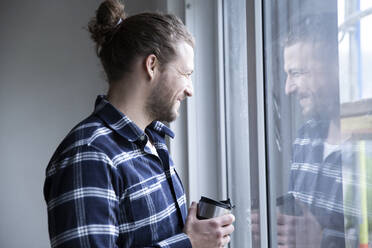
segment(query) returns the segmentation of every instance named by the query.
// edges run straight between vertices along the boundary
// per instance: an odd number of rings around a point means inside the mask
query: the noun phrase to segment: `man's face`
[[[188,96],[192,96],[193,92],[193,88],[191,79],[191,75],[194,69],[194,52],[192,47],[185,42],[181,42],[176,45],[176,55],[175,59],[167,64],[159,74],[156,85],[149,98],[147,104],[147,108],[154,119],[157,120],[170,122],[176,119],[179,114],[178,111],[181,101],[185,99]]]
[[[327,108],[330,98],[334,97],[332,94],[333,90],[331,86],[336,78],[332,78],[333,73],[327,73],[325,68],[333,66],[319,59],[319,48],[309,43],[304,43],[298,42],[293,45],[286,47],[284,51],[284,69],[287,75],[285,87],[285,93],[288,95],[295,95],[302,109],[303,115],[311,117],[326,114]]]

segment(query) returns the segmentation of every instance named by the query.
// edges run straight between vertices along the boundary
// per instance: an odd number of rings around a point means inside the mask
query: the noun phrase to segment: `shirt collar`
[[[166,125],[159,121],[155,121],[151,123],[147,128],[148,129],[154,130],[154,131],[163,135],[167,135],[172,138],[174,138],[175,135],[171,129],[166,126]]]
[[[304,123],[304,128],[310,130],[312,134],[311,135],[317,138],[325,139],[328,135],[329,126],[330,124],[330,120],[322,119],[311,119]]]
[[[124,114],[117,109],[108,101],[104,95],[99,95],[96,100],[94,113],[98,116],[113,130],[129,141],[134,142],[138,140],[143,140],[145,133],[132,121]],[[154,121],[146,128],[154,131],[162,135],[162,136],[167,135],[174,139],[174,134],[167,126],[162,123],[158,121]]]

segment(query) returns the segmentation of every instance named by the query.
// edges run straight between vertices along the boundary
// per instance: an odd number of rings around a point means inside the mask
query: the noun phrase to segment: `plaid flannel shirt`
[[[72,129],[56,150],[46,170],[46,178],[44,186],[44,196],[47,203],[48,214],[49,232],[52,247],[103,247],[107,248],[116,247],[191,247],[190,239],[182,231],[187,213],[185,194],[181,183],[168,152],[165,142],[165,134],[173,138],[173,132],[160,122],[154,122],[149,125],[144,132],[123,114],[114,107],[102,96],[98,96],[93,114]],[[146,144],[149,136],[152,140],[159,156],[153,154]]]
[[[311,119],[305,123],[299,131],[299,133],[293,144],[291,169],[289,183],[289,193],[291,193],[299,200],[308,205],[310,210],[322,227],[322,242],[321,247],[345,247],[343,199],[342,170],[342,160],[340,151],[333,152],[323,159],[324,143],[328,135],[329,120],[317,120]]]

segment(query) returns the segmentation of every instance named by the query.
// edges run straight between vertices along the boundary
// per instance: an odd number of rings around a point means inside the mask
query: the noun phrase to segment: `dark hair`
[[[333,13],[324,13],[320,14],[309,15],[303,16],[295,21],[292,20],[290,24],[290,31],[286,36],[283,45],[284,47],[288,47],[300,42],[316,45],[319,50],[321,54],[329,59],[333,59],[337,56],[338,52],[338,36],[337,15]]]
[[[174,45],[178,42],[183,41],[187,42],[190,46],[194,47],[194,40],[180,19],[174,15],[154,13],[143,13],[127,17],[124,11],[124,6],[117,0],[105,0],[99,7],[96,12],[96,17],[92,18],[88,25],[88,28],[91,34],[91,38],[95,41],[97,54],[101,61],[108,78],[109,83],[114,82],[121,79],[125,73],[130,72],[134,59],[140,56],[147,56],[153,53],[157,58],[161,67],[173,60],[176,53]]]

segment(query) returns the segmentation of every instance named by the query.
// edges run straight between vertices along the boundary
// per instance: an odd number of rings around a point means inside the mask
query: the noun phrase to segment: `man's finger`
[[[293,237],[296,235],[296,228],[299,226],[287,224],[285,225],[277,225],[277,232],[278,236],[282,236]]]
[[[286,215],[279,213],[277,215],[277,224],[280,225],[295,225],[296,221],[296,219],[299,217],[294,216]]]
[[[222,234],[223,236],[230,235],[234,230],[234,226],[232,225],[229,225],[222,227]]]
[[[295,246],[291,245],[278,245],[277,248],[295,248]]]
[[[192,202],[192,203],[188,211],[188,218],[196,218],[197,208],[197,204],[196,202]]]
[[[277,234],[280,235],[288,236],[290,235],[294,236],[296,232],[296,226],[288,225],[278,225],[277,228]]]
[[[258,213],[256,212],[252,213],[251,214],[251,222],[253,223],[257,223],[258,225],[260,221],[260,217]]]
[[[289,235],[290,234],[286,235],[278,235],[277,237],[277,241],[278,245],[293,246],[296,244],[296,238],[295,234]]]
[[[277,223],[278,225],[282,225],[286,224],[287,220],[288,217],[286,217],[288,216],[278,212],[277,215]]]
[[[223,237],[222,244],[221,248],[225,247],[225,245],[227,245],[229,243],[231,239],[230,235],[227,235]]]
[[[235,220],[235,216],[231,214],[227,214],[225,215],[221,215],[223,216],[216,217],[216,221],[222,226],[228,225],[232,224]]]
[[[278,225],[277,228],[277,232],[278,236],[286,235],[288,231],[287,230],[287,226],[283,225]]]

